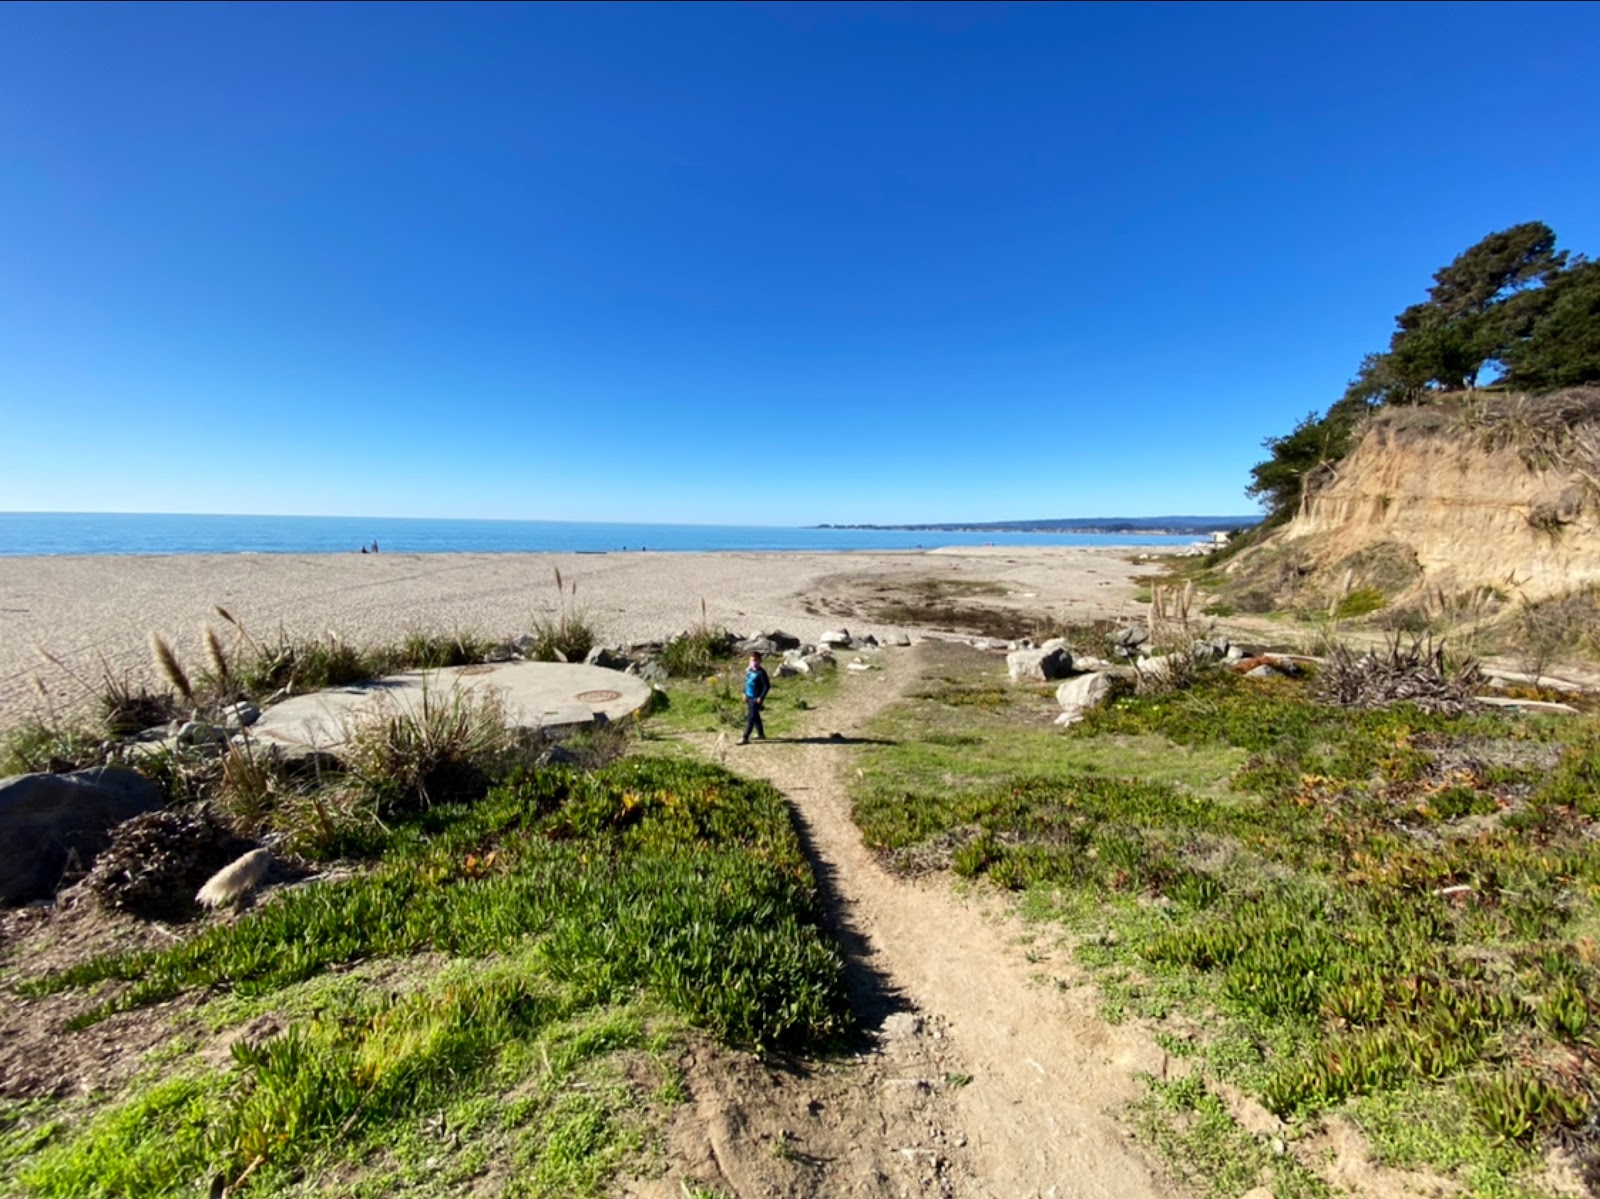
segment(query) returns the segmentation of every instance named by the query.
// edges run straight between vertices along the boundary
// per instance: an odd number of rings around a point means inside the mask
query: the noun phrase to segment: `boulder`
[[[801,643],[798,637],[787,633],[781,630],[771,630],[760,635],[778,650],[783,651],[799,648]]]
[[[66,774],[28,774],[0,780],[0,904],[17,904],[52,895],[70,861],[85,868],[107,844],[109,829],[123,821],[162,806],[162,794],[155,784],[134,771],[117,767],[103,767]]]
[[[1125,650],[1132,650],[1142,645],[1149,640],[1149,631],[1142,626],[1135,625],[1120,631],[1115,638],[1115,645]]]
[[[871,634],[867,634],[856,643],[859,648],[877,648],[879,643],[876,637]]]
[[[818,638],[818,646],[826,648],[849,648],[853,643],[851,635],[847,629],[825,631]]]
[[[740,654],[745,655],[752,653],[759,653],[765,656],[777,653],[780,647],[767,636],[758,636],[741,640],[736,643],[735,648]]]
[[[1048,681],[1066,677],[1072,670],[1072,657],[1065,649],[1059,647],[1052,649],[1035,648],[1015,650],[1007,655],[1007,664],[1010,677],[1015,681]]]
[[[253,725],[261,717],[260,709],[254,704],[246,700],[237,702],[222,709],[221,714],[224,726],[230,730],[239,730]]]
[[[670,673],[662,662],[657,658],[650,658],[640,665],[637,676],[648,682],[666,682],[670,677]]]
[[[176,736],[176,744],[181,747],[194,748],[213,746],[219,747],[227,743],[228,734],[225,729],[200,720],[191,720],[183,723],[178,730]]]
[[[1055,722],[1060,725],[1067,726],[1081,721],[1087,711],[1104,703],[1114,691],[1115,684],[1112,676],[1099,672],[1093,672],[1075,677],[1064,682],[1057,688],[1056,699],[1063,711]]]
[[[596,645],[589,650],[584,659],[584,664],[614,670],[625,670],[631,663],[626,656],[611,648]]]
[[[905,631],[898,631],[888,637],[885,643],[900,647],[909,647],[912,643],[911,637]]]
[[[1113,663],[1104,659],[1090,655],[1074,654],[1073,659],[1074,669],[1083,672],[1102,672],[1111,671],[1117,668]]]

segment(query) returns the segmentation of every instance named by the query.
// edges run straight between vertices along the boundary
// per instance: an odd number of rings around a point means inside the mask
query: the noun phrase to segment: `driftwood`
[[[1431,638],[1414,638],[1405,646],[1396,634],[1382,649],[1359,653],[1343,643],[1333,648],[1318,677],[1318,696],[1326,702],[1346,707],[1379,708],[1409,702],[1427,711],[1454,714],[1476,707],[1475,692],[1485,680],[1477,662],[1470,658],[1454,666],[1447,661],[1443,642],[1435,644]]]

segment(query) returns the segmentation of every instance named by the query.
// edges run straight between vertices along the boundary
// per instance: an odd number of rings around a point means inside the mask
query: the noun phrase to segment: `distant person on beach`
[[[753,730],[759,739],[766,740],[761,714],[765,699],[770,690],[770,679],[762,664],[762,655],[758,652],[751,652],[745,680],[745,696],[747,708],[747,721],[741,744],[748,744]]]

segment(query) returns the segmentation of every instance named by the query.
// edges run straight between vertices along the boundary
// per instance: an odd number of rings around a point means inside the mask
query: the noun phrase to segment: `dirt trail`
[[[728,767],[769,781],[790,797],[851,968],[852,1004],[877,1041],[876,1048],[805,1078],[752,1068],[743,1078],[691,1077],[699,1123],[711,1143],[701,1162],[738,1195],[886,1195],[1142,1197],[1173,1193],[1110,1113],[1138,1093],[1134,1071],[1164,1072],[1166,1056],[1136,1029],[1108,1026],[1096,1016],[1093,994],[1060,951],[1045,948],[995,904],[957,894],[945,879],[918,882],[895,877],[865,848],[850,815],[844,778],[854,769],[850,743],[918,674],[916,649],[881,653],[878,670],[841,679],[841,691],[799,739],[727,749]],[[787,1113],[794,1124],[763,1135],[757,1126]],[[676,1138],[676,1148],[693,1159],[692,1136]]]

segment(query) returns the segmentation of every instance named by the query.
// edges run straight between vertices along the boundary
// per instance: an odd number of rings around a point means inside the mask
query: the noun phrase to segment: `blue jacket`
[[[761,666],[756,666],[747,670],[744,692],[747,699],[764,699],[770,690],[770,680],[766,671]]]

